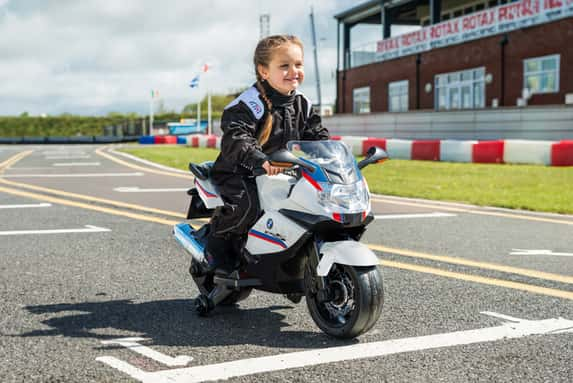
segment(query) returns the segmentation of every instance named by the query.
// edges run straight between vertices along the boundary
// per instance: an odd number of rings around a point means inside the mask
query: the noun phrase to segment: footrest
[[[223,285],[232,288],[250,287],[261,286],[262,284],[261,280],[256,278],[241,279],[235,278],[231,276],[228,277],[214,276],[214,280],[213,280],[216,285]]]

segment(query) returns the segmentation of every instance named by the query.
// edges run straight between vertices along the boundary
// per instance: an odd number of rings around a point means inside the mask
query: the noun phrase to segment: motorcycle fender
[[[328,242],[322,245],[320,252],[322,256],[317,268],[317,275],[322,277],[327,276],[331,268],[334,263],[352,266],[377,266],[380,262],[375,253],[366,246],[359,242],[347,240],[347,241]]]

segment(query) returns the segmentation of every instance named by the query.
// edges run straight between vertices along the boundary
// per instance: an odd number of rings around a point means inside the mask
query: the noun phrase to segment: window
[[[408,79],[403,81],[392,82],[388,84],[389,106],[388,110],[391,112],[401,112],[408,111]]]
[[[353,113],[356,113],[360,114],[365,113],[370,113],[370,87],[363,87],[361,88],[357,88],[353,89]]]
[[[435,109],[440,110],[463,109],[481,108],[485,107],[485,68],[477,68],[457,72],[435,75]]]
[[[524,82],[523,87],[529,89],[530,94],[541,93],[553,93],[559,91],[559,77],[560,55],[552,55],[541,57],[528,59],[524,60]]]

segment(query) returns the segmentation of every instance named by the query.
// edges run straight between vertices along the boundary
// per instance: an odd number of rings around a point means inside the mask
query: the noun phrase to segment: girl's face
[[[286,95],[291,93],[303,82],[304,76],[303,53],[301,47],[292,43],[287,43],[276,48],[272,55],[271,60],[267,66],[259,65],[258,70],[263,79],[268,81],[272,87],[281,93]]]

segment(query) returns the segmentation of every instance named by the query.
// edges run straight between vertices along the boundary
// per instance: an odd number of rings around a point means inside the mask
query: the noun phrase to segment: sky
[[[86,115],[105,115],[111,112],[149,114],[151,90],[158,91],[159,97],[154,104],[155,111],[161,101],[167,110],[179,112],[189,103],[195,103],[209,91],[213,93],[226,94],[251,85],[255,80],[252,56],[260,35],[259,20],[260,14],[270,14],[270,34],[288,33],[299,36],[305,45],[305,80],[300,89],[315,103],[317,98],[309,9],[314,8],[323,104],[332,104],[335,98],[335,85],[337,24],[334,15],[364,2],[347,0],[209,0],[0,0],[0,115],[19,115],[25,111],[30,115],[57,115],[63,113]],[[379,26],[353,32],[353,45],[378,40],[381,33]],[[201,72],[199,88],[189,88],[189,81]],[[206,62],[212,69],[202,74],[201,68]]]

